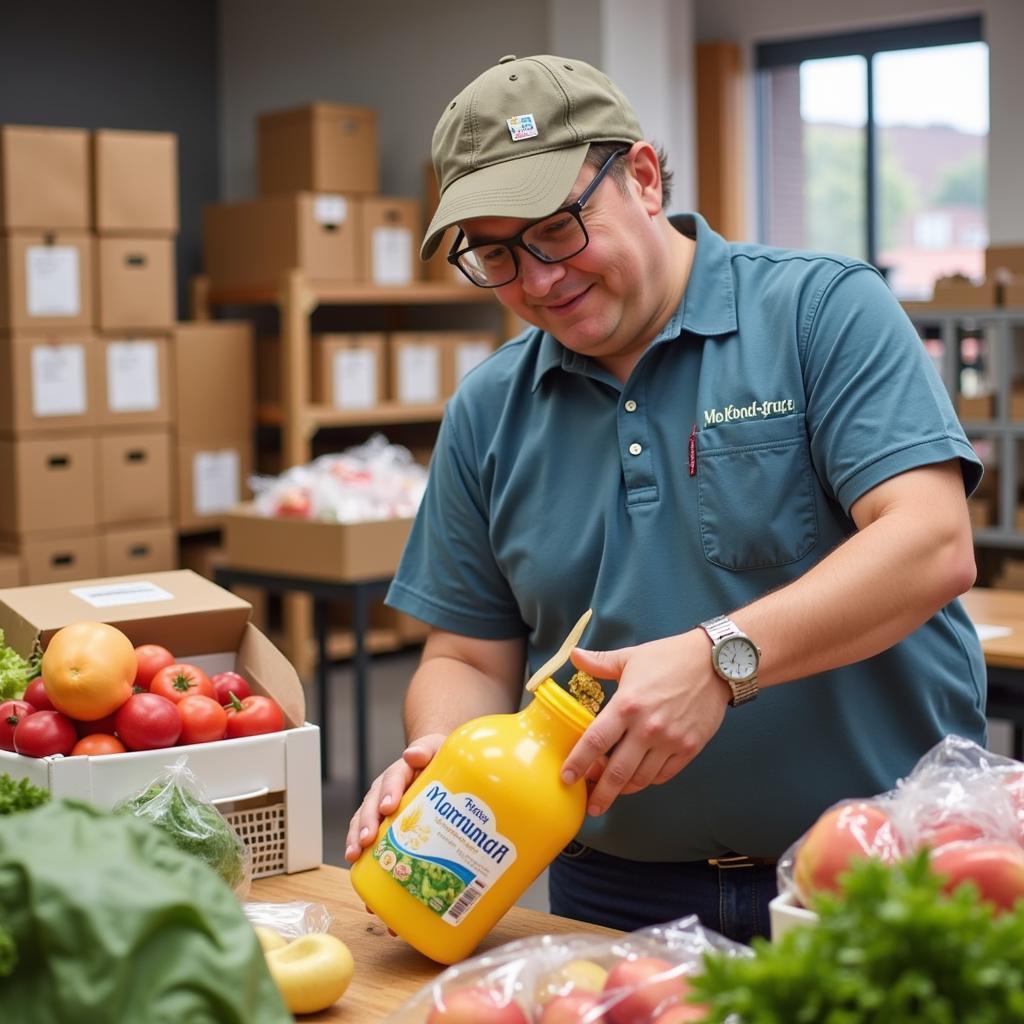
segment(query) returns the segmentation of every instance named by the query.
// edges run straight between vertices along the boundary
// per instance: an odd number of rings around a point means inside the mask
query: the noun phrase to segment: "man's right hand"
[[[415,779],[433,758],[446,738],[443,733],[428,733],[411,742],[403,752],[402,756],[375,779],[358,810],[351,819],[346,840],[345,859],[350,862],[357,860],[363,850],[375,841],[381,821],[398,807],[402,797]]]

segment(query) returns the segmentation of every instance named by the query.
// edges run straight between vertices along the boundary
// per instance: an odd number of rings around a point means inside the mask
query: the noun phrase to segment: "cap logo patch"
[[[513,143],[538,136],[539,132],[532,113],[519,115],[507,119],[506,121]]]

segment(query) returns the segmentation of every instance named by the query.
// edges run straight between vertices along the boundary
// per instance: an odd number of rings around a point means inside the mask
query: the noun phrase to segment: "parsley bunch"
[[[707,1024],[723,1024],[732,1013],[744,1024],[971,1024],[1001,1024],[1024,1020],[1024,902],[1012,912],[994,916],[990,906],[981,902],[973,886],[962,887],[952,896],[945,895],[925,852],[891,867],[869,859],[852,866],[840,896],[821,895],[815,902],[819,925],[793,929],[775,943],[754,939],[755,958],[705,957],[704,974],[692,979],[695,997],[711,1006]]]
[[[4,773],[0,775],[0,817],[21,811],[28,810],[47,802],[50,798],[49,792],[31,783],[28,779],[14,780],[11,775]]]

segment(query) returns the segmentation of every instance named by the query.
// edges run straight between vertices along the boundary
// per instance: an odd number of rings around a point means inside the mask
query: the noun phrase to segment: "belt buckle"
[[[756,866],[754,861],[750,856],[734,854],[713,858],[709,858],[707,862],[710,866],[725,870],[748,868],[752,868]]]

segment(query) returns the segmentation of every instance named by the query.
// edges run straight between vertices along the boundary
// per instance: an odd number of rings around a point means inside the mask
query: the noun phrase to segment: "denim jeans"
[[[754,935],[770,936],[768,903],[777,893],[775,865],[722,868],[700,861],[678,863],[630,861],[594,850],[574,841],[552,863],[549,870],[549,893],[551,913],[628,932],[695,913],[705,927],[746,945]]]

